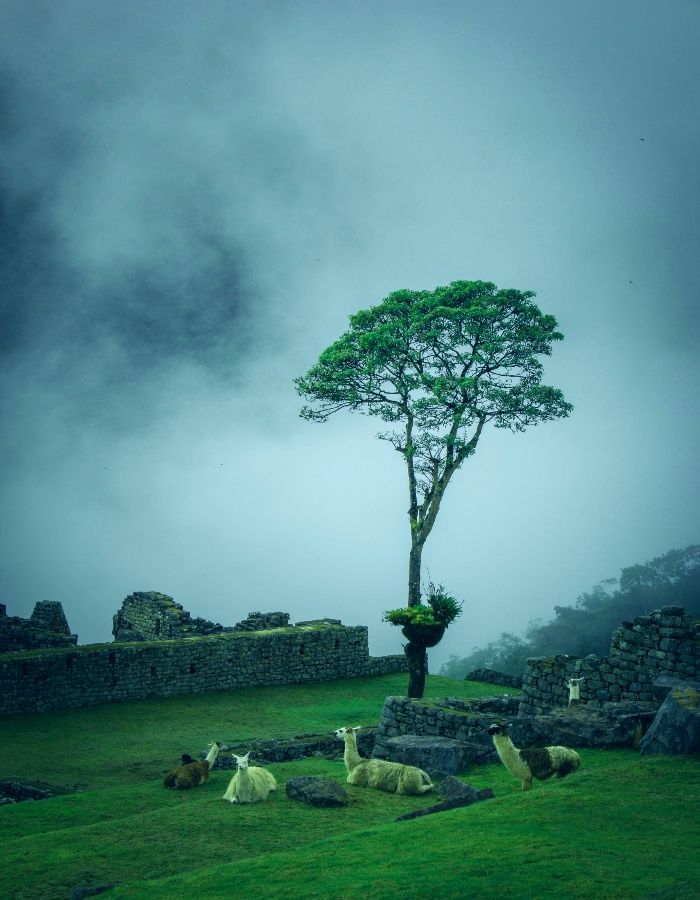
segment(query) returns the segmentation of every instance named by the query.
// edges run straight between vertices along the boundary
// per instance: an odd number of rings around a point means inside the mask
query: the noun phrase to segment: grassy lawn
[[[269,766],[282,786],[266,803],[240,807],[220,801],[231,773],[216,770],[207,784],[189,792],[165,791],[160,782],[184,750],[196,755],[211,739],[230,740],[326,731],[344,724],[376,724],[385,695],[405,693],[405,674],[318,684],[265,688],[0,718],[0,773],[85,787],[81,794],[0,807],[0,830],[4,865],[0,867],[0,898],[68,898],[72,887],[121,882],[108,897],[339,897],[360,891],[371,897],[540,897],[700,897],[700,758],[641,758],[634,751],[582,751],[583,767],[565,780],[539,784],[527,795],[500,764],[472,768],[460,776],[476,787],[492,787],[496,799],[435,816],[394,824],[395,817],[440,799],[401,797],[346,785],[343,763],[314,758]],[[301,774],[325,775],[346,786],[352,803],[343,809],[316,809],[286,798],[283,782]],[[426,696],[487,696],[503,689],[429,676]]]

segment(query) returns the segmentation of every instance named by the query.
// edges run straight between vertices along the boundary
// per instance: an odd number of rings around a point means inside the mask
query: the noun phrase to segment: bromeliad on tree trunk
[[[444,588],[440,585],[436,587],[431,581],[428,588],[427,605],[419,604],[384,612],[383,621],[402,627],[402,632],[408,641],[404,648],[409,668],[409,678],[408,697],[423,697],[426,672],[426,649],[434,646],[441,640],[447,627],[461,614],[461,604],[454,598],[446,594]]]
[[[534,292],[498,288],[492,282],[458,281],[431,291],[397,290],[376,306],[350,316],[350,329],[321,354],[317,363],[303,376],[294,380],[298,392],[310,402],[301,409],[301,417],[322,423],[339,410],[348,409],[379,417],[390,427],[378,435],[403,456],[408,478],[410,544],[407,606],[420,606],[421,556],[450,480],[462,463],[475,452],[485,425],[521,432],[531,425],[568,416],[572,408],[559,389],[541,384],[543,367],[538,357],[550,355],[552,344],[563,337],[553,316],[544,314],[533,301]]]

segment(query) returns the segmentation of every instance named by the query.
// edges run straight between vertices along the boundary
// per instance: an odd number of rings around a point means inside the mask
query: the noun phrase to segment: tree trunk
[[[421,590],[420,586],[421,570],[421,562],[422,546],[412,543],[409,559],[408,603],[409,607],[420,604]]]
[[[407,657],[409,669],[408,697],[419,699],[423,697],[424,693],[425,681],[427,665],[427,653],[424,645],[408,641],[404,648],[404,651]]]

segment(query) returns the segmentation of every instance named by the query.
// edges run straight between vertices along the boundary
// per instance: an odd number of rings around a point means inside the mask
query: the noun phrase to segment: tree
[[[543,368],[538,356],[550,355],[552,342],[563,339],[554,316],[543,314],[533,301],[534,292],[498,288],[488,281],[458,281],[431,291],[397,290],[376,306],[350,316],[350,329],[322,353],[318,361],[305,375],[294,380],[299,394],[310,402],[300,410],[303,418],[322,423],[339,410],[348,409],[379,417],[391,427],[378,435],[400,453],[406,465],[408,481],[410,545],[408,581],[408,608],[421,604],[421,557],[426,540],[432,530],[446,490],[455,472],[475,451],[486,424],[521,432],[530,425],[567,416],[572,409],[560,390],[540,384]],[[425,678],[425,650],[410,639],[406,651],[409,661],[409,696],[422,696],[421,676]]]

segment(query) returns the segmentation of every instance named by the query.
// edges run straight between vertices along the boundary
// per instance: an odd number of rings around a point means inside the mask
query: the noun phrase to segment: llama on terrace
[[[357,751],[356,734],[360,726],[338,728],[334,733],[337,738],[345,742],[344,760],[348,773],[347,782],[354,785],[373,788],[399,794],[412,795],[420,795],[433,789],[432,781],[427,773],[416,767],[378,759],[363,759]]]
[[[585,679],[582,677],[576,678],[570,677],[565,683],[565,685],[569,691],[568,703],[569,707],[578,705],[580,701],[580,685]]]
[[[533,779],[545,780],[556,774],[560,779],[579,767],[581,762],[579,754],[572,749],[561,746],[554,746],[532,749],[519,749],[514,746],[509,736],[505,725],[492,724],[487,731],[492,737],[494,746],[501,761],[512,775],[521,780],[523,792],[529,790],[532,786]]]
[[[253,803],[267,799],[270,792],[277,790],[277,783],[272,773],[261,767],[248,767],[250,751],[242,758],[234,754],[238,769],[231,779],[227,789],[222,798],[232,803]]]
[[[209,777],[209,773],[217,758],[220,745],[215,741],[211,746],[205,760],[194,762],[189,754],[182,754],[183,765],[172,770],[165,777],[163,783],[165,787],[184,789],[191,788],[204,783]]]

